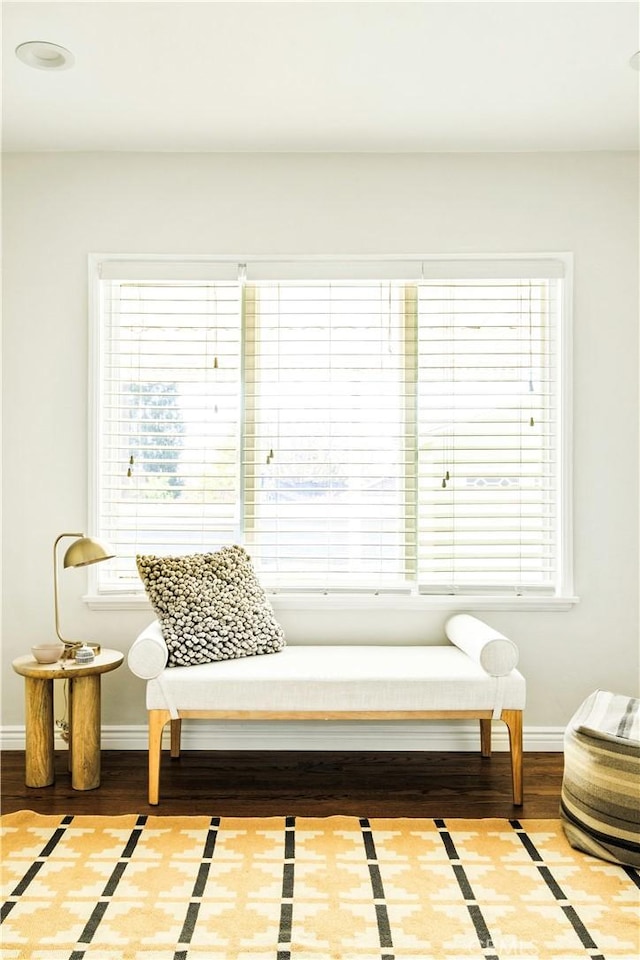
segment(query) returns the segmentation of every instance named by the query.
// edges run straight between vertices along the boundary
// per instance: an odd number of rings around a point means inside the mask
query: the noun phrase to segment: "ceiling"
[[[630,68],[629,59],[640,47],[638,2],[234,2],[2,2],[3,52],[3,150],[8,151],[338,151],[373,152],[581,150],[637,150],[640,73]],[[68,48],[75,56],[74,68],[60,72],[32,69],[16,59],[15,46],[29,40],[48,40]]]

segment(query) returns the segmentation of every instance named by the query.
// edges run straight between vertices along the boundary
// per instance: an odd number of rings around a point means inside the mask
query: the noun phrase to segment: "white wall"
[[[572,251],[575,256],[574,325],[574,470],[576,607],[567,612],[482,613],[518,642],[529,691],[525,727],[559,730],[587,694],[597,687],[638,694],[638,232],[637,156],[628,154],[387,155],[193,155],[189,154],[6,154],[4,161],[4,530],[3,730],[16,730],[23,724],[23,681],[9,668],[12,659],[53,634],[51,548],[59,531],[86,529],[87,518],[87,253],[98,252],[257,254],[357,254]],[[319,634],[338,638],[377,639],[391,629],[396,640],[438,636],[447,613],[441,610],[430,615],[393,611],[384,616],[362,613],[305,617],[300,611],[280,611],[292,641]],[[64,573],[64,629],[126,651],[151,611],[91,611],[81,600],[87,577],[81,570]],[[144,723],[143,685],[123,668],[103,679],[103,721],[111,729]]]

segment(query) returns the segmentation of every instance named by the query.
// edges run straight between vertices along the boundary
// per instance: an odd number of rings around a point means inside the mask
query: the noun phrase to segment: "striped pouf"
[[[565,833],[572,846],[594,856],[616,863],[636,867],[640,867],[640,700],[604,691],[595,691],[582,704],[569,723],[564,736],[565,763],[561,797],[561,818]]]

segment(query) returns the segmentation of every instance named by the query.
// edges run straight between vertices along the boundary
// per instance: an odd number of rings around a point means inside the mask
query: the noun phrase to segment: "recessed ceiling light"
[[[637,51],[631,58],[629,62],[631,67],[636,70],[640,72],[640,51]]]
[[[18,58],[27,65],[38,69],[49,70],[60,70],[67,69],[73,66],[75,59],[70,51],[59,45],[45,41],[31,41],[20,44],[15,51]]]

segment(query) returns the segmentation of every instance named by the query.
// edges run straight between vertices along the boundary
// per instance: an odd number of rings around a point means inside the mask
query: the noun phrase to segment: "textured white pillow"
[[[159,621],[169,653],[168,666],[182,666],[276,652],[285,646],[284,632],[276,620],[273,610],[255,575],[250,558],[244,549],[238,546],[229,546],[214,553],[177,556],[136,556],[138,571]]]

